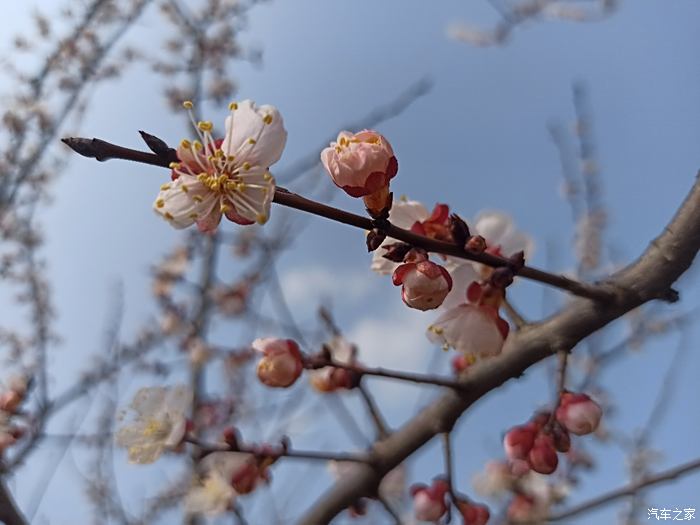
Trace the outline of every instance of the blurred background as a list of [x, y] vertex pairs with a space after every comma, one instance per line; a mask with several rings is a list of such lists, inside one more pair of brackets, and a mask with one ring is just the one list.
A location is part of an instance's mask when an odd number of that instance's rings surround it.
[[[527, 264], [593, 281], [634, 260], [672, 216], [696, 177], [700, 140], [700, 4], [694, 0], [627, 2], [442, 1], [329, 2], [321, 0], [230, 2], [210, 0], [150, 1], [48, 1], [7, 2], [0, 58], [3, 121], [0, 169], [1, 280], [0, 285], [0, 350], [4, 359], [0, 379], [19, 373], [34, 377], [26, 404], [26, 435], [5, 450], [5, 481], [30, 523], [171, 523], [183, 520], [182, 499], [192, 469], [186, 455], [169, 455], [151, 466], [131, 465], [109, 436], [139, 387], [190, 382], [193, 361], [206, 354], [199, 414], [212, 435], [233, 424], [249, 442], [274, 441], [287, 434], [297, 448], [336, 451], [364, 448], [373, 437], [371, 422], [357, 392], [318, 395], [304, 379], [288, 390], [272, 391], [257, 384], [247, 349], [253, 338], [272, 335], [301, 339], [304, 348], [317, 349], [330, 335], [317, 310], [323, 305], [366, 365], [450, 375], [448, 354], [430, 344], [423, 334], [437, 314], [406, 309], [389, 278], [371, 273], [362, 231], [275, 206], [266, 227], [242, 227], [223, 221], [216, 239], [172, 228], [152, 212], [153, 200], [170, 173], [160, 168], [114, 160], [102, 164], [73, 155], [58, 140], [64, 136], [97, 137], [127, 147], [145, 149], [137, 130], [145, 130], [173, 145], [194, 135], [180, 101], [192, 98], [200, 115], [222, 130], [229, 100], [250, 99], [279, 108], [290, 136], [281, 160], [272, 170], [281, 186], [360, 214], [363, 205], [336, 189], [321, 170], [317, 155], [342, 129], [375, 128], [390, 140], [400, 166], [392, 191], [431, 206], [444, 202], [469, 222], [483, 210], [503, 210], [535, 243]], [[580, 450], [591, 457], [591, 469], [579, 467], [557, 482], [568, 490], [555, 510], [564, 510], [641, 477], [699, 457], [698, 279], [692, 269], [678, 285], [682, 301], [673, 305], [652, 304], [595, 335], [573, 352], [572, 373], [605, 407], [604, 427], [595, 438], [581, 439]], [[462, 417], [454, 434], [456, 482], [461, 491], [489, 504], [496, 524], [507, 501], [479, 496], [471, 483], [488, 461], [503, 459], [502, 434], [553, 399], [554, 362], [546, 361], [489, 395]], [[334, 480], [326, 464], [282, 461], [273, 467], [273, 483], [238, 501], [241, 515], [251, 524], [293, 523]], [[575, 524], [648, 522], [647, 509], [700, 507], [700, 472], [563, 521]], [[391, 427], [399, 427], [439, 394], [440, 390], [375, 379], [366, 383]], [[568, 300], [562, 292], [519, 279], [509, 298], [526, 319], [535, 321], [554, 313]], [[441, 474], [442, 450], [433, 442], [408, 459], [396, 505], [409, 517], [408, 486]], [[371, 504], [363, 523], [393, 523], [379, 505]], [[224, 516], [210, 521], [224, 524], [240, 518]]]

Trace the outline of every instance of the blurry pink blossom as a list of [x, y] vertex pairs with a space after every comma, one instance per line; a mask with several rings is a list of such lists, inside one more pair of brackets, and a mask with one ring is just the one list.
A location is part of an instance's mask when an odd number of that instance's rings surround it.
[[257, 375], [261, 382], [269, 387], [285, 388], [291, 386], [300, 376], [303, 370], [302, 355], [296, 342], [289, 339], [264, 338], [253, 341], [252, 347], [264, 355], [257, 365]]

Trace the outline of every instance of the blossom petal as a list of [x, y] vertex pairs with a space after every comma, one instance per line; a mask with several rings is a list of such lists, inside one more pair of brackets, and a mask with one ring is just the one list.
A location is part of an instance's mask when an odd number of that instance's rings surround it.
[[467, 289], [471, 283], [480, 279], [479, 275], [472, 264], [463, 260], [461, 264], [449, 270], [453, 285], [451, 290], [446, 297], [441, 306], [444, 309], [452, 308], [465, 302]]
[[216, 204], [218, 197], [195, 177], [187, 175], [182, 175], [174, 181], [163, 185], [154, 203], [154, 210], [168, 221], [174, 227], [178, 229], [186, 228], [199, 219], [208, 215]]
[[274, 197], [275, 189], [275, 181], [271, 174], [265, 170], [258, 169], [243, 172], [239, 175], [242, 180], [242, 184], [239, 189], [227, 191], [226, 197], [235, 212], [235, 216], [243, 218], [247, 224], [254, 222], [261, 224], [265, 223], [269, 217], [271, 204]]
[[226, 118], [226, 135], [221, 148], [227, 156], [235, 156], [237, 164], [247, 162], [252, 166], [257, 166], [265, 169], [279, 160], [286, 143], [287, 133], [284, 127], [283, 120], [279, 112], [274, 106], [268, 105], [257, 107], [253, 101], [245, 100], [241, 102], [232, 104], [231, 114]]

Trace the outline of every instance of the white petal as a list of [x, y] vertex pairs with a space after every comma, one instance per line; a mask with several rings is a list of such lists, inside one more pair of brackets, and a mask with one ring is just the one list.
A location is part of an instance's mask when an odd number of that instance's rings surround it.
[[449, 309], [466, 302], [466, 290], [473, 281], [480, 280], [480, 277], [473, 266], [470, 262], [462, 261], [462, 264], [449, 271], [452, 278], [453, 284], [452, 290], [447, 295], [441, 306], [442, 309]]
[[488, 245], [500, 245], [502, 237], [508, 232], [514, 229], [513, 222], [510, 216], [501, 212], [493, 211], [486, 211], [478, 214], [474, 227], [474, 234], [480, 235], [486, 239]]
[[254, 459], [251, 454], [236, 452], [226, 452], [222, 451], [209, 454], [202, 459], [200, 466], [210, 475], [214, 474], [220, 476], [224, 479], [231, 479], [236, 471], [243, 467], [250, 461]]
[[245, 100], [237, 104], [226, 119], [226, 133], [222, 149], [227, 156], [235, 156], [237, 166], [247, 161], [252, 166], [257, 166], [266, 169], [279, 160], [285, 145], [287, 136], [281, 115], [275, 107], [268, 105], [257, 107], [253, 101]]
[[164, 404], [167, 393], [167, 389], [164, 387], [145, 387], [138, 390], [133, 399], [130, 405], [140, 416], [152, 416], [161, 411]]
[[227, 197], [233, 205], [237, 214], [248, 220], [262, 224], [268, 220], [272, 201], [275, 191], [275, 179], [265, 170], [258, 169], [240, 173], [240, 177], [245, 184], [244, 189], [227, 192]]
[[427, 219], [430, 215], [428, 211], [420, 202], [412, 200], [399, 200], [393, 204], [389, 218], [390, 222], [396, 226], [405, 229], [410, 229], [415, 222], [421, 222]]
[[226, 511], [236, 494], [235, 490], [223, 477], [216, 475], [211, 475], [205, 478], [202, 486], [193, 487], [188, 493], [185, 499], [185, 506], [188, 512], [193, 513], [204, 513], [210, 515], [220, 514]]
[[218, 195], [199, 182], [195, 176], [182, 175], [172, 183], [164, 184], [154, 203], [154, 210], [166, 219], [174, 227], [180, 229], [190, 226], [197, 220], [206, 216], [218, 200]]
[[531, 258], [534, 252], [534, 240], [528, 235], [519, 231], [510, 231], [503, 236], [500, 243], [503, 255], [507, 257], [521, 251], [525, 253], [526, 260]]

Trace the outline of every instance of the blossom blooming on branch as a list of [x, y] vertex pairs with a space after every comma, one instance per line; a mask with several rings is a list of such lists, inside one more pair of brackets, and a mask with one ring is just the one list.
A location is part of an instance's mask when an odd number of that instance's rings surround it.
[[449, 490], [449, 484], [443, 479], [436, 479], [430, 487], [423, 484], [417, 484], [411, 487], [411, 494], [413, 498], [413, 505], [415, 518], [422, 521], [437, 522], [447, 511], [446, 495]]
[[570, 432], [577, 435], [585, 435], [594, 432], [597, 428], [600, 422], [602, 415], [602, 408], [586, 394], [580, 393], [564, 392], [561, 396], [560, 403], [556, 413], [557, 420]]
[[204, 474], [196, 485], [190, 489], [185, 499], [185, 506], [188, 512], [215, 515], [225, 512], [231, 505], [237, 496], [247, 494], [253, 491], [261, 481], [266, 483], [269, 479], [268, 466], [273, 462], [272, 458], [263, 456], [259, 457], [248, 453], [222, 451], [212, 453], [204, 457], [199, 465]]
[[364, 197], [365, 203], [370, 211], [378, 214], [383, 208], [388, 207], [389, 189], [390, 180], [397, 174], [398, 164], [391, 145], [385, 137], [375, 131], [369, 130], [364, 130], [356, 134], [346, 131], [340, 132], [336, 140], [321, 152], [321, 161], [334, 183], [352, 197]]
[[187, 421], [185, 415], [192, 402], [192, 393], [187, 387], [181, 386], [173, 387], [151, 387], [139, 389], [130, 406], [135, 413], [135, 420], [121, 428], [117, 434], [116, 441], [118, 445], [127, 448], [130, 462], [141, 464], [153, 463], [165, 450], [173, 450], [181, 444], [187, 429]]
[[[173, 181], [163, 185], [153, 208], [176, 228], [184, 228], [196, 223], [201, 232], [211, 232], [216, 229], [223, 215], [237, 224], [265, 223], [269, 216], [269, 211], [275, 190], [275, 181], [268, 168], [279, 160], [286, 142], [287, 135], [281, 116], [276, 108], [268, 105], [258, 107], [251, 99], [238, 103], [230, 103], [231, 114], [225, 120], [226, 133], [224, 139], [215, 140], [212, 135], [213, 125], [210, 121], [196, 122], [191, 112], [190, 116], [200, 139], [193, 141], [183, 140], [177, 149], [179, 162], [171, 164]], [[191, 111], [192, 102], [185, 102], [185, 107]]]
[[498, 314], [499, 297], [494, 295], [494, 291], [477, 283], [472, 283], [467, 292], [467, 299], [471, 302], [460, 304], [447, 310], [432, 324], [428, 327], [427, 336], [431, 342], [441, 344], [444, 350], [453, 348], [471, 359], [493, 356], [499, 354], [509, 331], [509, 324]]
[[289, 339], [263, 338], [254, 340], [252, 347], [264, 355], [257, 365], [257, 375], [261, 382], [270, 387], [285, 388], [291, 386], [300, 376], [303, 370], [303, 363], [302, 356], [297, 343]]
[[423, 311], [439, 307], [452, 288], [452, 279], [445, 268], [430, 261], [426, 260], [415, 263], [408, 263], [400, 265], [394, 272], [392, 280], [394, 285], [402, 285], [402, 299], [407, 306]]

